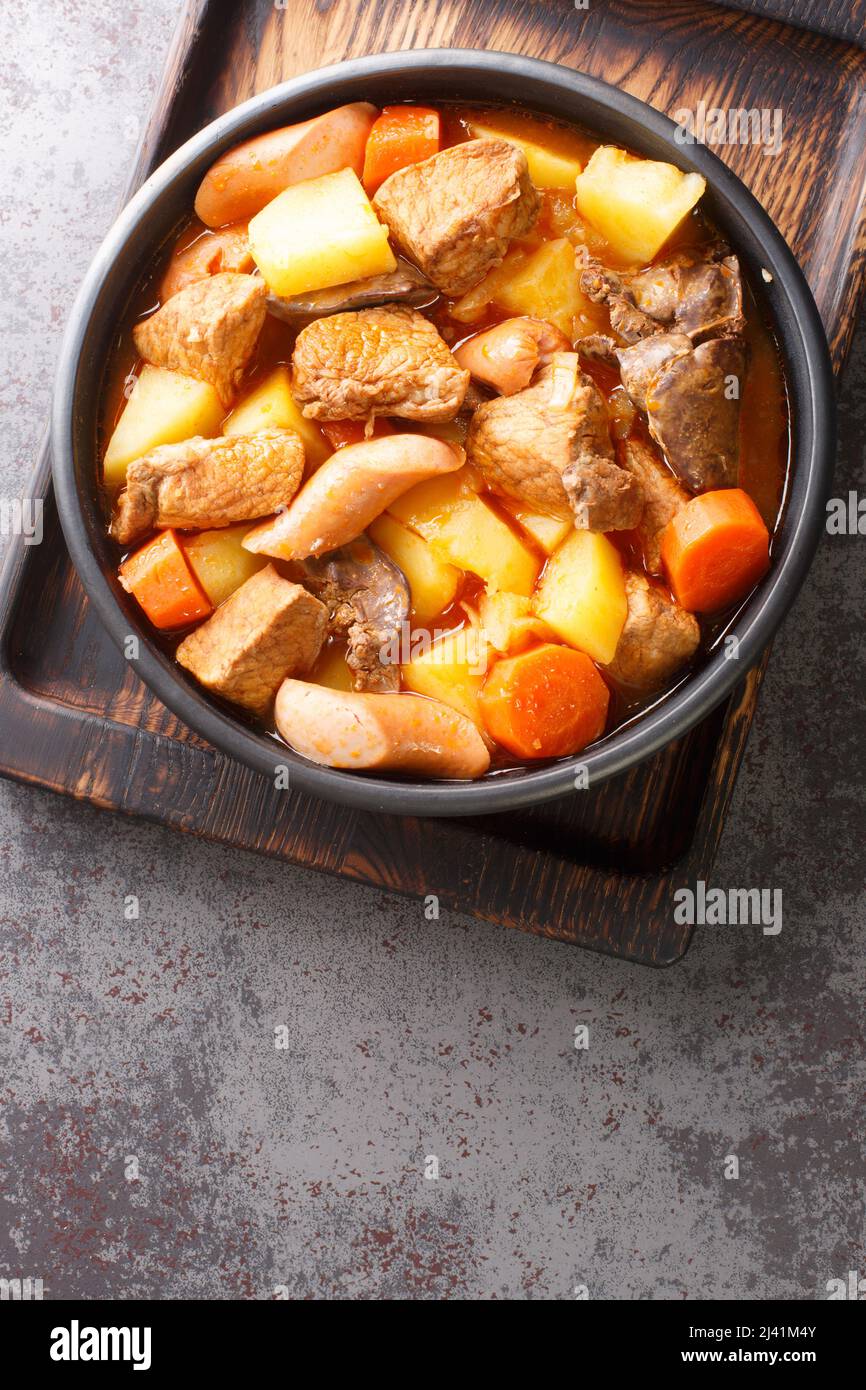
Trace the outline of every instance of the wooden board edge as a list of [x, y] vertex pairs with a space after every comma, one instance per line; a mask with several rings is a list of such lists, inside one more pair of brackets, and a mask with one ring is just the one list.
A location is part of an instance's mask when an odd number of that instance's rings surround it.
[[[395, 893], [417, 902], [426, 896], [365, 870], [353, 854], [350, 830], [346, 855], [333, 844], [319, 862], [304, 861], [264, 842], [239, 844], [228, 831], [208, 829], [179, 802], [161, 802], [140, 772], [144, 744], [157, 759], [181, 758], [187, 766], [185, 784], [196, 787], [199, 801], [207, 805], [217, 797], [224, 777], [252, 786], [257, 774], [215, 751], [177, 742], [166, 734], [148, 733], [143, 740], [141, 730], [35, 695], [0, 671], [0, 722], [6, 732], [0, 776], [82, 801], [98, 809], [140, 819], [210, 841], [351, 880], [366, 887]], [[586, 929], [566, 930], [522, 919], [491, 914], [456, 892], [431, 881], [428, 892], [436, 888], [444, 907], [454, 913], [657, 968], [667, 967], [683, 957], [691, 941], [692, 929], [676, 928], [669, 917], [661, 917], [651, 950], [617, 949], [617, 944]], [[672, 888], [683, 880], [669, 869], [659, 875], [631, 875], [650, 913], [653, 899], [667, 902]], [[64, 756], [52, 758], [53, 776], [44, 769], [34, 774], [34, 744], [46, 750], [56, 740]], [[106, 789], [99, 780], [98, 763], [106, 761], [127, 772], [113, 784], [124, 789], [122, 797]], [[566, 907], [571, 887], [563, 880], [564, 899], [551, 915]]]

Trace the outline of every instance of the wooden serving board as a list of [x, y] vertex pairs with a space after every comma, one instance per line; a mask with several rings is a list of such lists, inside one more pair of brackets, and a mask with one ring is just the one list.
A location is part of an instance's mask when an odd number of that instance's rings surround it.
[[[676, 887], [708, 878], [755, 706], [764, 666], [751, 673], [733, 698], [684, 739], [639, 768], [599, 788], [533, 810], [468, 821], [420, 821], [354, 812], [281, 791], [199, 740], [150, 695], [111, 646], [70, 567], [50, 498], [46, 455], [31, 494], [48, 497], [44, 544], [12, 551], [0, 592], [0, 770], [6, 775], [224, 842], [410, 895], [437, 894], [442, 906], [652, 965], [670, 964], [687, 949], [691, 929], [672, 920]], [[709, 105], [783, 108], [784, 149], [773, 159], [752, 146], [719, 150], [776, 219], [806, 269], [826, 324], [837, 372], [844, 362], [866, 267], [866, 55], [858, 48], [771, 20], [695, 0], [591, 0], [586, 11], [567, 0], [289, 0], [193, 0], [184, 13], [130, 186], [194, 131], [256, 91], [316, 66], [377, 51], [450, 45], [511, 50], [560, 62], [615, 83], [667, 113], [703, 100]], [[796, 18], [797, 0], [767, 0]]]

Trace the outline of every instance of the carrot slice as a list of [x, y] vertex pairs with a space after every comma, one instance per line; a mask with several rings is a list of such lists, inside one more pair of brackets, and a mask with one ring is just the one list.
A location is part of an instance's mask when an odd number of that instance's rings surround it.
[[692, 499], [677, 512], [662, 533], [660, 545], [662, 560], [672, 592], [682, 606], [691, 612], [713, 612], [743, 598], [769, 568], [769, 532], [753, 500], [743, 489], [731, 488], [707, 492]]
[[162, 630], [182, 627], [212, 614], [212, 605], [195, 577], [175, 532], [168, 528], [126, 559], [120, 567], [119, 575], [122, 586], [134, 596], [154, 626]]
[[384, 418], [376, 416], [371, 434], [366, 434], [366, 422], [362, 420], [347, 419], [317, 422], [334, 452], [341, 448], [363, 442], [368, 438], [378, 438], [396, 433], [394, 427]]
[[549, 643], [495, 663], [478, 697], [484, 720], [491, 737], [516, 756], [525, 759], [559, 757], [575, 753], [600, 736], [605, 726], [609, 702], [609, 691], [593, 662], [584, 652]]
[[423, 160], [439, 152], [440, 146], [440, 115], [435, 109], [413, 106], [393, 106], [384, 108], [372, 127], [366, 145], [363, 182], [368, 195], [372, 196], [384, 180], [398, 170]]

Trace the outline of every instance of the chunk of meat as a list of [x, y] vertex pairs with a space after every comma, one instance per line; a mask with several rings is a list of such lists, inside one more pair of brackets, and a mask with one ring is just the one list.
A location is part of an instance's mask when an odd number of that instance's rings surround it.
[[363, 419], [382, 414], [429, 422], [452, 420], [461, 408], [470, 374], [460, 367], [434, 325], [416, 310], [394, 305], [319, 318], [299, 333], [293, 355], [293, 393], [308, 418], [322, 420]]
[[409, 586], [401, 570], [364, 536], [324, 557], [307, 559], [299, 566], [304, 584], [326, 605], [329, 617], [329, 634], [348, 639], [347, 664], [353, 673], [355, 690], [391, 692], [400, 690], [399, 644], [404, 624], [408, 621], [410, 598]]
[[574, 345], [574, 349], [582, 357], [590, 361], [614, 368], [618, 368], [617, 347], [616, 342], [611, 336], [601, 333], [592, 333], [580, 338]]
[[177, 649], [177, 659], [204, 687], [258, 715], [266, 714], [284, 677], [305, 674], [315, 662], [324, 641], [328, 609], [302, 586], [282, 578], [270, 564], [242, 584], [205, 623], [188, 635]]
[[596, 532], [605, 532], [634, 529], [638, 525], [643, 509], [643, 497], [636, 480], [615, 462], [596, 455], [582, 455], [563, 472], [563, 483], [574, 513], [575, 525], [578, 529]]
[[646, 396], [647, 416], [651, 435], [662, 448], [675, 472], [695, 491], [736, 486], [739, 461], [740, 398], [747, 355], [743, 341], [737, 338], [714, 338], [706, 341], [687, 354], [673, 358], [664, 365], [648, 386]]
[[627, 278], [602, 266], [601, 262], [590, 254], [586, 246], [577, 246], [575, 252], [575, 263], [580, 272], [579, 285], [582, 292], [593, 302], [607, 304], [612, 330], [627, 342], [634, 343], [659, 331], [659, 324], [637, 307], [628, 287]]
[[247, 222], [239, 222], [214, 233], [204, 233], [184, 249], [173, 254], [160, 285], [159, 296], [162, 303], [189, 286], [223, 272], [248, 273], [255, 268], [249, 246]]
[[310, 478], [287, 511], [245, 535], [242, 544], [247, 550], [289, 560], [327, 553], [357, 538], [397, 497], [417, 483], [461, 467], [465, 457], [463, 449], [422, 434], [393, 434], [346, 446], [327, 459]]
[[134, 328], [133, 337], [136, 348], [143, 358], [155, 366], [176, 371], [210, 383], [226, 408], [230, 405], [254, 350], [266, 315], [267, 288], [262, 278], [225, 271], [197, 282], [173, 295], [157, 312]]
[[625, 277], [612, 269], [604, 267], [601, 261], [591, 253], [586, 245], [580, 244], [575, 247], [575, 265], [580, 273], [580, 287], [582, 292], [595, 303], [604, 303], [614, 296], [625, 294]]
[[446, 779], [473, 779], [488, 770], [491, 756], [474, 721], [438, 700], [410, 694], [347, 693], [292, 679], [284, 681], [276, 697], [275, 716], [278, 730], [292, 748], [318, 765], [376, 772], [397, 772]]
[[630, 398], [639, 409], [646, 412], [647, 408], [646, 396], [649, 386], [664, 366], [670, 361], [691, 353], [693, 345], [686, 335], [678, 333], [660, 333], [643, 339], [625, 349], [615, 349], [615, 359], [619, 364], [623, 384]]
[[711, 337], [739, 335], [744, 328], [742, 279], [738, 259], [731, 256], [718, 261], [696, 258], [694, 254], [681, 253], [678, 257], [628, 278], [628, 291], [640, 310], [661, 325], [671, 325], [697, 343]]
[[611, 298], [608, 303], [612, 330], [629, 343], [634, 343], [660, 331], [659, 325], [630, 302], [625, 296], [618, 295]]
[[717, 249], [679, 252], [663, 263], [634, 274], [623, 274], [607, 269], [583, 247], [577, 247], [576, 262], [581, 269], [580, 284], [583, 291], [596, 302], [607, 304], [613, 330], [630, 343], [635, 343], [667, 328], [688, 335], [695, 344], [717, 336], [737, 336], [744, 328], [742, 276], [737, 258], [731, 255], [717, 260]]
[[669, 325], [673, 323], [679, 296], [674, 261], [669, 261], [649, 268], [637, 274], [623, 277], [621, 282], [622, 290], [641, 312], [660, 325]]
[[581, 371], [575, 353], [555, 353], [550, 364], [540, 370], [531, 386], [512, 396], [502, 396], [483, 404], [474, 414], [467, 439], [468, 460], [479, 468], [493, 491], [551, 515], [573, 516], [577, 528], [593, 530], [632, 529], [638, 522], [643, 502], [637, 482], [616, 465], [604, 400], [593, 381]]
[[516, 317], [504, 321], [464, 342], [454, 354], [459, 365], [468, 370], [475, 379], [504, 395], [511, 395], [527, 387], [539, 366], [547, 364], [555, 352], [571, 352], [571, 343], [557, 327], [545, 321], [530, 317]]
[[180, 444], [161, 445], [129, 465], [126, 485], [118, 497], [110, 534], [121, 544], [127, 544], [154, 528], [202, 529], [220, 527], [268, 515], [291, 502], [300, 484], [304, 465], [304, 446], [294, 431], [271, 429], [254, 434], [212, 438], [195, 437]]
[[504, 258], [511, 238], [524, 236], [536, 221], [541, 199], [530, 181], [525, 153], [514, 145], [500, 139], [480, 139], [461, 143], [396, 172], [382, 183], [372, 203], [399, 250], [413, 260], [442, 293], [455, 297], [463, 294]]
[[661, 535], [670, 520], [690, 499], [690, 494], [677, 480], [652, 448], [633, 438], [622, 445], [621, 457], [624, 468], [638, 481], [644, 500], [644, 508], [637, 530], [647, 568], [654, 576], [662, 573], [660, 546]]
[[744, 330], [743, 287], [739, 263], [736, 257], [731, 256], [717, 263], [701, 263], [681, 267], [678, 274], [679, 301], [674, 316], [677, 327], [698, 343], [712, 337], [740, 335]]
[[627, 616], [612, 663], [605, 670], [617, 682], [642, 690], [653, 690], [662, 685], [692, 658], [700, 642], [700, 628], [694, 616], [681, 607], [660, 588], [635, 571], [626, 574]]

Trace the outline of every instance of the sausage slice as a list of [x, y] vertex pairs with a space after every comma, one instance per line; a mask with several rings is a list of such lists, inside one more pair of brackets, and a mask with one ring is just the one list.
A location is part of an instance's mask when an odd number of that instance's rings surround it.
[[368, 771], [397, 772], [446, 779], [472, 779], [480, 776], [489, 768], [489, 752], [474, 722], [442, 702], [410, 694], [346, 693], [288, 678], [278, 690], [275, 708], [276, 725], [283, 738], [296, 751], [319, 765]]
[[394, 500], [413, 485], [440, 474], [453, 472], [464, 462], [463, 450], [437, 439], [415, 434], [398, 434], [343, 447], [323, 463], [284, 512], [251, 531], [243, 540], [244, 549], [288, 560], [302, 559], [334, 550], [359, 536]]

